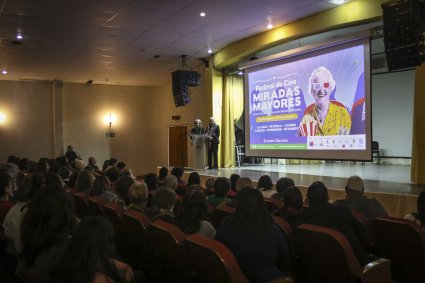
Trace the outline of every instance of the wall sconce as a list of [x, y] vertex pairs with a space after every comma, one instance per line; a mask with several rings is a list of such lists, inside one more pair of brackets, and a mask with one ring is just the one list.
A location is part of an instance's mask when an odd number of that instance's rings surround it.
[[116, 116], [111, 113], [110, 113], [104, 117], [104, 122], [108, 124], [108, 132], [106, 133], [106, 137], [112, 138], [115, 137], [115, 132], [112, 131], [112, 126], [115, 122], [116, 124]]
[[2, 112], [0, 112], [0, 124], [3, 124], [6, 120], [6, 115]]

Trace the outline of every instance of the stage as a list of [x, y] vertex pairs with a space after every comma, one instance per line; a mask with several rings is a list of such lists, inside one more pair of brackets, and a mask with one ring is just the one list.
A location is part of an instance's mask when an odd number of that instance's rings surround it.
[[[250, 178], [255, 182], [259, 179], [261, 175], [267, 174], [271, 177], [274, 184], [280, 177], [289, 177], [294, 179], [295, 183], [301, 190], [305, 196], [307, 187], [313, 182], [319, 180], [325, 183], [329, 190], [329, 195], [331, 200], [341, 199], [345, 197], [344, 187], [347, 178], [353, 175], [357, 175], [364, 179], [365, 185], [365, 194], [369, 196], [377, 198], [384, 206], [390, 215], [400, 217], [416, 210], [416, 202], [417, 196], [425, 187], [418, 186], [410, 183], [410, 166], [404, 165], [379, 165], [372, 163], [365, 164], [349, 162], [335, 162], [331, 163], [289, 165], [269, 164], [265, 164], [245, 165], [240, 167], [224, 168], [217, 170], [195, 170], [201, 175], [202, 183], [209, 177], [217, 177], [222, 176], [227, 178], [234, 173]], [[274, 191], [264, 192], [265, 197], [270, 196]], [[188, 169], [185, 173], [185, 180], [192, 170]]]

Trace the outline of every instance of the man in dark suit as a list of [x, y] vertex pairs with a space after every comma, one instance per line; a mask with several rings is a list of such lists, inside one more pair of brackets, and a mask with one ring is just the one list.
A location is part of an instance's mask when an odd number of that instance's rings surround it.
[[208, 153], [208, 169], [218, 169], [218, 148], [220, 133], [220, 129], [219, 125], [216, 124], [214, 118], [212, 117], [211, 116], [208, 126], [206, 130], [207, 139]]

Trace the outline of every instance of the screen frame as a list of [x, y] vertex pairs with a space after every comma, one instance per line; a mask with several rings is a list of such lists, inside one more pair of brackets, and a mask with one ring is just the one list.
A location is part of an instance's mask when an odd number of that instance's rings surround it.
[[[244, 70], [244, 97], [245, 119], [245, 155], [249, 157], [288, 158], [299, 159], [355, 161], [372, 161], [372, 115], [371, 82], [370, 59], [370, 38], [369, 34], [363, 34], [356, 37], [352, 37], [335, 40], [320, 44], [306, 46], [292, 50], [276, 54], [253, 61], [242, 64], [239, 67]], [[370, 115], [366, 115], [365, 127], [366, 133], [366, 150], [263, 150], [250, 148], [250, 135], [249, 96], [248, 77], [249, 73], [275, 66], [289, 63], [343, 49], [361, 45], [364, 45], [364, 56], [365, 100], [366, 112]]]

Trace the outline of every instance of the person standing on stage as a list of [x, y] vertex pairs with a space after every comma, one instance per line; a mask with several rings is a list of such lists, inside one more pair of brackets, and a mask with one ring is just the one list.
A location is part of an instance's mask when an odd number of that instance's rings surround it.
[[196, 119], [194, 122], [194, 126], [191, 130], [191, 135], [197, 135], [204, 134], [204, 129], [202, 127], [202, 121], [200, 119]]
[[206, 130], [207, 139], [208, 153], [208, 169], [218, 169], [218, 148], [220, 133], [220, 129], [219, 125], [216, 124], [214, 118], [210, 117], [208, 126]]

